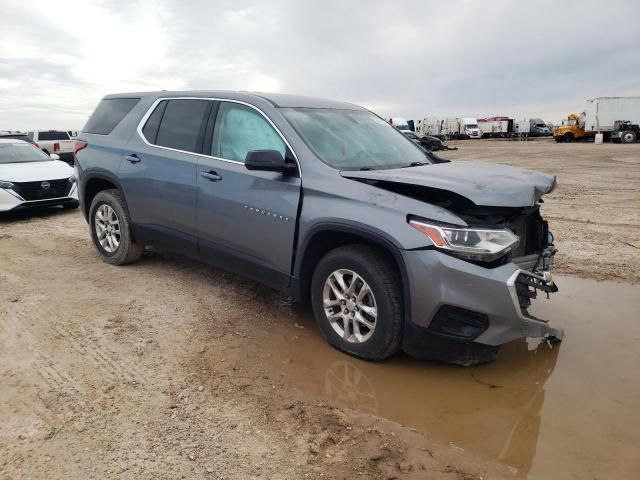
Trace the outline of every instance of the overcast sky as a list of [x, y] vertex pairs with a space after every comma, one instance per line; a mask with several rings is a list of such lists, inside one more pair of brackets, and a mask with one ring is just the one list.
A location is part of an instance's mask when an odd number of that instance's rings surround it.
[[555, 122], [568, 113], [583, 110], [586, 98], [614, 95], [640, 95], [640, 1], [459, 1], [311, 1], [297, 0], [239, 1], [188, 0], [48, 1], [0, 0], [0, 129], [81, 128], [100, 98], [107, 93], [167, 89], [226, 89], [294, 93], [350, 101], [367, 106], [382, 115], [419, 119], [428, 116], [485, 116], [540, 117]]

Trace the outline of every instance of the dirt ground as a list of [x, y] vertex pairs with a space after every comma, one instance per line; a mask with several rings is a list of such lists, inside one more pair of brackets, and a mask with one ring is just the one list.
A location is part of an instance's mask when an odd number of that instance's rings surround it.
[[[421, 431], [360, 411], [292, 387], [284, 372], [291, 369], [301, 371], [307, 363], [279, 355], [277, 338], [285, 330], [291, 342], [308, 338], [310, 328], [287, 301], [263, 286], [171, 254], [149, 250], [141, 261], [128, 267], [114, 267], [101, 262], [91, 247], [86, 223], [78, 211], [50, 210], [0, 216], [0, 478], [17, 479], [115, 478], [314, 479], [478, 479], [522, 478], [525, 474], [510, 465], [472, 452], [427, 431]], [[545, 142], [459, 142], [461, 150], [443, 154], [449, 158], [489, 160], [540, 169], [558, 175], [560, 186], [547, 200], [544, 208], [561, 250], [558, 264], [562, 272], [601, 279], [612, 278], [637, 282], [640, 275], [638, 248], [640, 244], [640, 146], [555, 145]], [[439, 376], [461, 371], [437, 365]]]

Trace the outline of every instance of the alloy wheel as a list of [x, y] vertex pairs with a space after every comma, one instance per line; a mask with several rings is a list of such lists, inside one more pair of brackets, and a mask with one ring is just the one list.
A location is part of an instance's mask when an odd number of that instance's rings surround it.
[[326, 317], [335, 332], [344, 340], [351, 343], [364, 343], [373, 335], [376, 327], [378, 314], [376, 300], [370, 287], [364, 279], [354, 271], [347, 269], [339, 269], [330, 274], [325, 282], [323, 293], [323, 306]]
[[121, 238], [120, 223], [117, 215], [114, 209], [109, 204], [102, 204], [97, 208], [94, 219], [95, 232], [99, 243], [104, 250], [108, 253], [114, 253], [118, 248], [120, 244]]

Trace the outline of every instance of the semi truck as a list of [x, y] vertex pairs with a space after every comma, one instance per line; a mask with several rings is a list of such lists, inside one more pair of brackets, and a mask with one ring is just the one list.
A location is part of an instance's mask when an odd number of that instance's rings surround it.
[[477, 119], [473, 117], [465, 117], [460, 119], [460, 134], [463, 138], [472, 139], [477, 139], [481, 138], [480, 132]]
[[547, 126], [546, 122], [539, 118], [531, 118], [529, 121], [529, 135], [535, 137], [546, 136], [550, 136], [551, 132]]
[[609, 140], [611, 132], [617, 131], [618, 122], [627, 122], [634, 124], [640, 124], [640, 96], [633, 97], [599, 97], [587, 100], [587, 106], [583, 114], [571, 114], [563, 121], [563, 125], [555, 129], [553, 135], [556, 142], [568, 142], [592, 139], [598, 133], [603, 133], [605, 140]]
[[392, 117], [388, 119], [389, 124], [390, 124], [399, 130], [403, 132], [406, 132], [413, 131], [409, 124], [409, 121], [401, 117]]

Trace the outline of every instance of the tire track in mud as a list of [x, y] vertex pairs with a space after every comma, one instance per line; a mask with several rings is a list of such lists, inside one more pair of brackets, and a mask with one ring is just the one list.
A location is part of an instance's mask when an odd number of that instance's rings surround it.
[[115, 359], [114, 354], [98, 344], [91, 333], [85, 327], [78, 325], [76, 331], [72, 330], [60, 322], [56, 322], [53, 326], [57, 333], [73, 347], [80, 355], [89, 357], [97, 367], [107, 374], [114, 381], [120, 380], [129, 383], [135, 383], [144, 384], [143, 376], [139, 369], [131, 362]]

